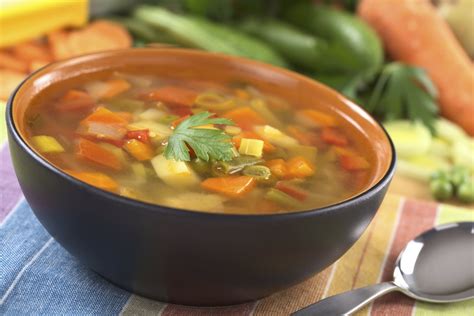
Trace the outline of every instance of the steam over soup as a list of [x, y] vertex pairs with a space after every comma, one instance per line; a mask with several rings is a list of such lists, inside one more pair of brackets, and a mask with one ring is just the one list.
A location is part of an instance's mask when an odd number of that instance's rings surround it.
[[372, 172], [373, 158], [361, 142], [359, 132], [339, 115], [328, 108], [318, 109], [309, 104], [296, 106], [244, 84], [200, 82], [113, 72], [109, 72], [97, 79], [79, 83], [36, 100], [27, 109], [25, 126], [29, 144], [47, 160], [68, 174], [93, 186], [133, 199], [166, 206], [198, 211], [247, 214], [268, 214], [313, 209], [340, 202], [366, 189]]

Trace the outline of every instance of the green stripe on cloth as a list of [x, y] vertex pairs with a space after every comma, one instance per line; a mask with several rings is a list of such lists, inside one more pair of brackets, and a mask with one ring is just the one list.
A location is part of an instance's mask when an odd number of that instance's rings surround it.
[[5, 115], [6, 105], [3, 101], [0, 101], [0, 146], [7, 140], [6, 125]]
[[[416, 302], [414, 315], [417, 316], [451, 316], [473, 315], [474, 307], [474, 300], [448, 304], [433, 304], [420, 302]], [[436, 225], [462, 221], [474, 221], [474, 210], [470, 210], [448, 205], [441, 205], [440, 207]]]

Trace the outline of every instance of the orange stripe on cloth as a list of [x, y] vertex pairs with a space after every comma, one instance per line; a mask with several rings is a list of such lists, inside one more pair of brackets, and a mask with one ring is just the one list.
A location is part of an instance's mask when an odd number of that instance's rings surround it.
[[[435, 223], [437, 212], [437, 203], [411, 200], [406, 200], [402, 210], [399, 224], [385, 265], [383, 269], [382, 278], [381, 282], [393, 280], [393, 273], [395, 262], [399, 254], [409, 241], [424, 231], [432, 228]], [[371, 309], [371, 315], [395, 315], [400, 316], [407, 315], [411, 315], [414, 307], [414, 300], [399, 293], [391, 293], [375, 301]]]
[[187, 315], [198, 316], [215, 316], [226, 315], [233, 316], [250, 315], [252, 310], [254, 309], [255, 303], [254, 302], [250, 303], [231, 306], [217, 307], [197, 307], [177, 305], [171, 304], [167, 305], [160, 315], [161, 316], [183, 316]]
[[293, 312], [313, 303], [321, 299], [324, 292], [325, 287], [330, 275], [332, 267], [328, 267], [328, 268], [304, 282], [290, 288], [290, 289], [277, 293], [259, 301], [253, 314], [254, 315], [288, 315]]

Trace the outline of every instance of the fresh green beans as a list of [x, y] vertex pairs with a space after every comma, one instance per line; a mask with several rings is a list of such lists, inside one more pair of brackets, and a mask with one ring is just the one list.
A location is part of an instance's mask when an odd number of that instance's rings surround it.
[[217, 161], [212, 163], [211, 171], [214, 176], [220, 176], [229, 175], [237, 173], [241, 171], [246, 167], [255, 165], [262, 162], [263, 160], [259, 158], [247, 156], [240, 156], [228, 161]]

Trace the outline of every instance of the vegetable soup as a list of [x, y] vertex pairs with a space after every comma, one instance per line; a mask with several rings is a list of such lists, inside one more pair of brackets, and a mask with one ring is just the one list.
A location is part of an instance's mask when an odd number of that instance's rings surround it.
[[54, 95], [36, 99], [28, 108], [25, 118], [26, 132], [29, 144], [47, 160], [68, 174], [95, 187], [137, 200], [182, 209], [210, 212], [242, 214], [265, 214], [314, 209], [334, 204], [354, 196], [367, 188], [373, 171], [373, 158], [342, 116], [333, 111], [317, 109], [308, 104], [295, 106], [272, 95], [267, 95], [244, 83], [218, 83], [168, 78], [109, 71], [99, 77], [64, 88]]

